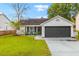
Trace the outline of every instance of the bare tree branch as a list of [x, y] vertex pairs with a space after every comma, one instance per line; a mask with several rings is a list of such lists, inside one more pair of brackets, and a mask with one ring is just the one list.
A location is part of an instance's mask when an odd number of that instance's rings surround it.
[[14, 3], [16, 4], [11, 4], [16, 14], [15, 14], [17, 18], [17, 19], [19, 22], [22, 16], [23, 15], [24, 15], [27, 10], [27, 9], [26, 5], [28, 4], [22, 3]]
[[11, 5], [13, 8], [15, 12], [15, 15], [19, 23], [17, 24], [20, 25], [20, 21], [23, 16], [27, 10], [27, 9], [26, 5], [28, 4], [22, 3], [14, 3], [16, 4], [11, 4]]

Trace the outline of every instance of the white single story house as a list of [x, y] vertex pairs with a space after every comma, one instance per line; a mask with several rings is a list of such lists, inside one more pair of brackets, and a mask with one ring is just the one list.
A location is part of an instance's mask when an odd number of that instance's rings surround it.
[[[19, 32], [21, 32], [17, 34], [28, 35], [41, 35], [43, 37], [75, 37], [73, 28], [74, 24], [75, 23], [73, 23], [67, 19], [64, 18], [58, 15], [50, 19], [49, 20], [45, 18], [35, 19], [21, 20], [20, 23], [21, 21], [21, 26]], [[10, 20], [9, 19], [4, 13], [0, 12], [0, 35], [4, 33], [6, 31], [12, 31], [16, 29], [10, 25]]]
[[20, 34], [29, 35], [41, 35], [43, 37], [74, 37], [74, 30], [73, 29], [74, 23], [73, 23], [67, 19], [64, 18], [58, 15], [50, 19], [49, 20], [44, 18], [38, 19], [33, 19], [25, 20], [21, 20], [22, 27], [21, 25], [20, 29]]

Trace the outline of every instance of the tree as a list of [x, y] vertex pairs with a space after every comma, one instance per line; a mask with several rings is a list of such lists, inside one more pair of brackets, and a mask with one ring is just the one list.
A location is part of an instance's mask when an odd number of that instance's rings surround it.
[[[12, 23], [14, 26], [15, 24], [18, 30], [20, 27], [20, 21], [23, 17], [24, 14], [26, 14], [27, 6], [26, 5], [28, 4], [22, 3], [14, 3], [16, 4], [11, 4], [11, 5], [13, 8], [15, 12], [15, 17], [16, 15], [17, 22], [12, 22]], [[16, 24], [17, 24], [18, 25], [16, 25]]]
[[57, 15], [59, 15], [73, 22], [75, 22], [75, 17], [79, 10], [79, 4], [75, 3], [58, 3], [56, 4], [55, 2], [54, 4], [50, 4], [52, 5], [48, 8], [48, 17], [49, 19]]
[[8, 24], [14, 28], [16, 32], [15, 36], [16, 35], [19, 35], [18, 31], [19, 31], [21, 25], [20, 24], [18, 21], [10, 21]]
[[[11, 21], [9, 24], [17, 30], [18, 28], [19, 30], [19, 28], [21, 24], [20, 25], [18, 21]], [[19, 25], [18, 26], [18, 24], [19, 24]]]

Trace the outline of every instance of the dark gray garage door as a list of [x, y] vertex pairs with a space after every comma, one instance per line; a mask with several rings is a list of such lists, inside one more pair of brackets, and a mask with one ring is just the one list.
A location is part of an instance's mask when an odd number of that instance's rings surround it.
[[48, 26], [46, 27], [45, 28], [45, 37], [70, 37], [71, 35], [71, 31], [70, 26], [56, 26], [54, 27]]

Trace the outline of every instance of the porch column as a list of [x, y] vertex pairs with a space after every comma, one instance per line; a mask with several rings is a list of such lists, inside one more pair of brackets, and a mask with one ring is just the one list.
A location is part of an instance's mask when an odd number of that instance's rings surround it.
[[38, 27], [36, 27], [36, 34], [38, 34]]
[[27, 26], [25, 26], [25, 36], [27, 33]]
[[30, 27], [28, 27], [28, 34], [30, 34]]
[[35, 33], [35, 25], [34, 27], [34, 35]]
[[32, 30], [32, 34], [36, 33], [35, 32], [34, 30], [35, 30], [33, 25]]
[[33, 28], [33, 34], [35, 34], [35, 25]]

